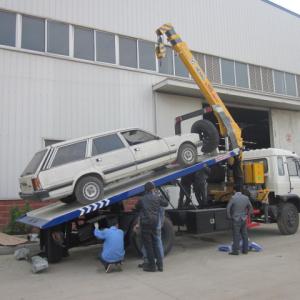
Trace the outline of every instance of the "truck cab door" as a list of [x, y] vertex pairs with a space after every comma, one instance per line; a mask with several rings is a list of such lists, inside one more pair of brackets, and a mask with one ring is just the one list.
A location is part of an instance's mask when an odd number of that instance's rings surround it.
[[290, 180], [290, 189], [291, 189], [290, 193], [298, 195], [300, 198], [300, 168], [299, 161], [294, 157], [287, 157], [287, 163]]

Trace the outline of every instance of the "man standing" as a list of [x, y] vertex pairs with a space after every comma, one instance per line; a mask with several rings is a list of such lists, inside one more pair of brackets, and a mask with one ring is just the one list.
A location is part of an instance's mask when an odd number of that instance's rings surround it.
[[239, 247], [240, 241], [240, 237], [242, 237], [243, 244], [242, 251], [243, 255], [248, 253], [248, 237], [247, 226], [246, 222], [248, 214], [253, 214], [253, 208], [249, 198], [241, 193], [240, 185], [234, 186], [234, 194], [230, 200], [227, 206], [227, 215], [229, 219], [232, 219], [233, 237], [233, 242], [232, 251], [228, 253], [231, 255], [238, 255], [239, 253], [240, 245]]
[[200, 208], [202, 208], [206, 206], [207, 204], [207, 178], [209, 177], [210, 173], [210, 168], [206, 166], [202, 169], [196, 172], [194, 178], [193, 187], [195, 195], [196, 198]]
[[99, 230], [99, 226], [98, 223], [94, 223], [95, 228], [94, 233], [96, 238], [104, 240], [102, 253], [99, 253], [99, 259], [104, 266], [107, 273], [110, 272], [111, 265], [120, 263], [123, 261], [125, 253], [124, 246], [124, 232], [120, 229], [118, 229], [118, 222], [116, 218], [109, 220], [111, 227], [103, 230]]
[[143, 270], [150, 272], [155, 272], [157, 267], [159, 271], [163, 271], [163, 258], [160, 252], [157, 234], [157, 230], [159, 219], [160, 207], [168, 207], [168, 201], [163, 198], [155, 189], [154, 183], [148, 181], [145, 185], [145, 194], [136, 205], [136, 209], [140, 212], [140, 221], [142, 241], [146, 251], [148, 263], [143, 265]]
[[[156, 236], [159, 249], [161, 257], [164, 258], [164, 250], [162, 241], [161, 236], [161, 231], [164, 221], [164, 216], [165, 214], [164, 207], [160, 207], [158, 222], [157, 227], [157, 232]], [[146, 250], [144, 245], [142, 245], [142, 249], [141, 249], [143, 257], [143, 263], [139, 264], [138, 267], [143, 268], [144, 266], [144, 265], [148, 264], [148, 260]], [[138, 229], [138, 224], [137, 227]]]
[[[187, 175], [182, 177], [180, 181], [181, 187], [180, 185], [180, 190], [178, 206], [179, 208], [183, 208], [183, 206], [187, 206], [189, 204], [191, 197], [191, 187], [194, 180], [194, 174], [189, 174]], [[184, 198], [186, 198], [186, 201], [184, 201]]]

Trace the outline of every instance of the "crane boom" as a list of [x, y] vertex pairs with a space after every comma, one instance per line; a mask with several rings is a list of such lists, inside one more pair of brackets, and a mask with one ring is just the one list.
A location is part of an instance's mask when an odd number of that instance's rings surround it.
[[241, 149], [243, 146], [243, 140], [241, 136], [241, 130], [240, 128], [233, 118], [223, 102], [215, 90], [204, 72], [201, 68], [188, 47], [186, 43], [182, 41], [180, 36], [175, 31], [173, 25], [168, 23], [163, 25], [156, 30], [156, 33], [158, 37], [158, 44], [156, 48], [156, 55], [158, 59], [165, 57], [165, 47], [163, 43], [163, 35], [165, 34], [172, 47], [188, 70], [195, 82], [198, 86], [207, 102], [212, 106], [215, 115], [218, 121], [220, 132], [220, 134], [224, 137], [228, 136], [233, 149], [237, 147]]

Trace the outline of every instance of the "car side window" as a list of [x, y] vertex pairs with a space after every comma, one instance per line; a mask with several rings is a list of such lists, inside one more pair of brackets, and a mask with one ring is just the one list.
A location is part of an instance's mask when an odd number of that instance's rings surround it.
[[93, 139], [92, 146], [92, 156], [93, 156], [106, 153], [112, 151], [120, 149], [125, 147], [123, 143], [117, 134], [111, 134], [113, 135], [109, 135], [100, 137]]
[[130, 146], [139, 144], [151, 141], [156, 140], [159, 138], [151, 134], [141, 130], [131, 130], [122, 133], [123, 136], [126, 140]]
[[52, 166], [53, 167], [59, 166], [65, 164], [76, 161], [82, 160], [85, 158], [86, 152], [86, 148], [87, 142], [85, 141], [81, 141], [83, 142], [80, 142], [58, 148], [57, 152], [53, 161]]
[[284, 176], [285, 174], [283, 159], [283, 157], [279, 156], [277, 158], [278, 171], [278, 175], [280, 176]]
[[287, 158], [288, 171], [290, 176], [298, 176], [298, 170], [296, 162], [293, 158], [289, 157], [290, 158]]

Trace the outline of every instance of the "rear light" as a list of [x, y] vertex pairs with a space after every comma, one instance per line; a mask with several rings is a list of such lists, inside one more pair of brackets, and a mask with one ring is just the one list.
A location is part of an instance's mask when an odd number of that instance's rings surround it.
[[32, 181], [32, 185], [34, 190], [36, 191], [41, 189], [42, 188], [41, 185], [39, 178], [37, 177], [38, 178], [33, 178]]

